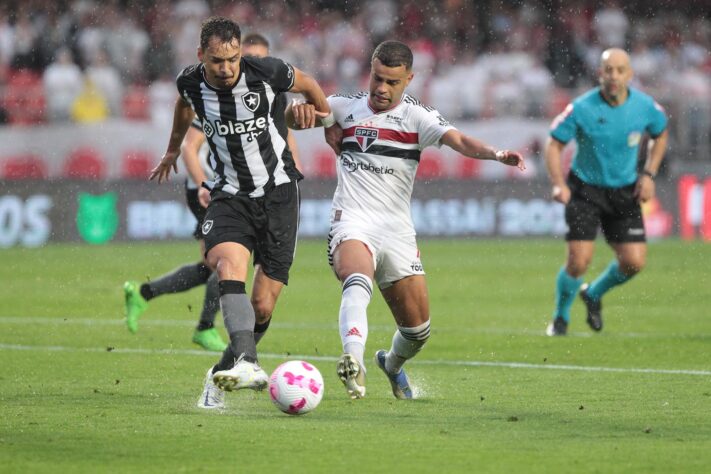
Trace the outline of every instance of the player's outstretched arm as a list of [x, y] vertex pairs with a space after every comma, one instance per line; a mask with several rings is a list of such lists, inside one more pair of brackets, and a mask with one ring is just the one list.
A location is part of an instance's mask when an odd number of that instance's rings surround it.
[[565, 146], [565, 144], [549, 136], [545, 145], [544, 154], [547, 171], [552, 185], [551, 195], [554, 200], [566, 204], [570, 198], [570, 190], [566, 183], [561, 166], [561, 159], [562, 151]]
[[441, 139], [442, 144], [446, 145], [463, 155], [471, 158], [483, 160], [495, 160], [509, 166], [516, 166], [522, 171], [526, 169], [523, 157], [520, 153], [508, 150], [497, 150], [490, 146], [472, 137], [466, 135], [455, 129], [446, 132]]
[[152, 180], [157, 177], [159, 182], [168, 181], [171, 169], [177, 173], [177, 160], [180, 153], [180, 147], [184, 137], [194, 117], [194, 113], [189, 104], [179, 95], [175, 105], [174, 115], [171, 133], [167, 150], [159, 163], [151, 172], [149, 179]]
[[[317, 81], [307, 74], [301, 71], [297, 68], [294, 68], [295, 80], [290, 92], [298, 93], [302, 94], [305, 99], [307, 104], [312, 104], [314, 108], [304, 107], [295, 107], [292, 103], [292, 116], [294, 128], [311, 128], [316, 126], [317, 113], [322, 113], [318, 117], [322, 126], [329, 127], [336, 123], [325, 95]], [[289, 117], [287, 114], [287, 124]]]

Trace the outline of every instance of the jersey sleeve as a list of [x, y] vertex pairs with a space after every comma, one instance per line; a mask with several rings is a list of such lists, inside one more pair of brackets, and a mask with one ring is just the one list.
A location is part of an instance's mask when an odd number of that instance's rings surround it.
[[327, 97], [327, 101], [337, 123], [343, 128], [344, 112], [349, 101], [349, 99], [339, 95], [332, 95]]
[[654, 100], [651, 107], [650, 116], [650, 122], [647, 127], [647, 131], [652, 138], [656, 138], [663, 133], [666, 128], [667, 124], [667, 117], [664, 108]]
[[284, 92], [289, 90], [294, 86], [295, 76], [294, 67], [290, 64], [280, 59], [271, 57], [261, 58], [262, 65], [263, 64], [268, 74], [267, 81], [273, 89]]
[[552, 122], [550, 130], [550, 136], [561, 143], [567, 143], [575, 137], [577, 127], [577, 123], [575, 117], [575, 107], [571, 102]]
[[421, 150], [429, 146], [441, 147], [441, 139], [444, 134], [450, 130], [455, 129], [436, 109], [422, 106], [416, 106], [419, 117], [418, 124], [418, 139]]
[[202, 131], [202, 123], [200, 119], [196, 116], [195, 117], [191, 123], [191, 127], [195, 128], [201, 131]]

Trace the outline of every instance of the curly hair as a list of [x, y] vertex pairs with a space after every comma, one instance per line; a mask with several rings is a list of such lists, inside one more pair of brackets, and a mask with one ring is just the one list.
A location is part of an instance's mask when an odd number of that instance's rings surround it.
[[214, 36], [218, 38], [223, 43], [230, 43], [233, 39], [237, 39], [238, 43], [241, 42], [241, 31], [239, 25], [233, 21], [223, 17], [211, 17], [202, 22], [201, 26], [200, 39], [200, 47], [204, 50], [208, 48], [210, 39]]

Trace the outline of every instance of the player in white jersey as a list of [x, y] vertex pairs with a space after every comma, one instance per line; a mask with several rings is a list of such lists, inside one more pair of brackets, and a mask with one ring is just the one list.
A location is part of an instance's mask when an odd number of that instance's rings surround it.
[[[523, 158], [518, 152], [495, 149], [458, 131], [435, 110], [403, 93], [412, 78], [412, 53], [408, 45], [395, 41], [385, 41], [378, 46], [372, 56], [369, 92], [350, 96], [330, 96], [328, 100], [338, 127], [326, 128], [326, 140], [338, 155], [338, 186], [334, 195], [329, 238], [329, 260], [336, 275], [342, 283], [342, 299], [339, 314], [340, 333], [344, 352], [337, 365], [337, 372], [351, 398], [365, 397], [365, 370], [364, 355], [368, 329], [366, 310], [372, 295], [373, 278], [390, 308], [397, 325], [390, 350], [377, 350], [374, 361], [386, 375], [396, 399], [410, 399], [414, 395], [402, 366], [420, 351], [430, 334], [429, 302], [425, 278], [410, 212], [410, 199], [421, 152], [425, 147], [447, 145], [463, 155], [476, 159], [495, 160], [507, 165], [525, 169]], [[314, 111], [309, 104], [293, 104], [287, 111], [287, 121], [301, 119]]]

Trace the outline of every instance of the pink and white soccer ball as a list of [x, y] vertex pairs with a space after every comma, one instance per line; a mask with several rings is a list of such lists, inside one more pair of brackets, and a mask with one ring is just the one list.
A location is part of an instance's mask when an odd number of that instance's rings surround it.
[[307, 361], [293, 360], [284, 363], [277, 367], [271, 375], [269, 382], [269, 392], [272, 402], [282, 411], [288, 414], [297, 415], [308, 413], [318, 406], [322, 398], [324, 390], [324, 384], [322, 376], [318, 369]]

